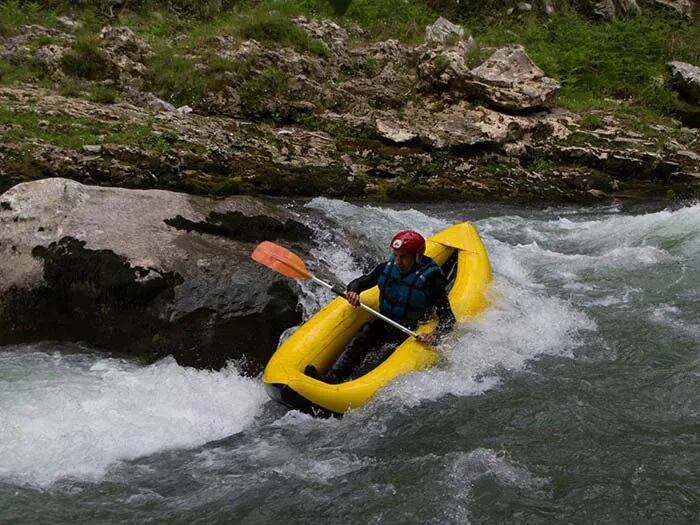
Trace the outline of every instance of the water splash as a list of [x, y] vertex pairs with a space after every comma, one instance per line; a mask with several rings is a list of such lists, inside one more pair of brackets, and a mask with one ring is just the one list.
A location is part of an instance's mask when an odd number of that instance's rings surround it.
[[242, 377], [233, 366], [216, 372], [179, 367], [171, 357], [146, 367], [118, 359], [105, 358], [94, 355], [43, 351], [47, 345], [5, 349], [0, 355], [0, 412], [3, 416], [3, 427], [0, 436], [0, 478], [18, 483], [45, 487], [62, 478], [78, 478], [84, 480], [101, 480], [113, 462], [131, 459], [169, 449], [195, 446], [239, 432], [252, 424], [266, 398], [259, 380]]

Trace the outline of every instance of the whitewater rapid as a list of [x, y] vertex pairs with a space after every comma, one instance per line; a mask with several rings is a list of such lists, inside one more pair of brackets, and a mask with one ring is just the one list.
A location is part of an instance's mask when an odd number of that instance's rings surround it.
[[[490, 309], [478, 319], [458, 327], [443, 343], [443, 361], [434, 369], [402, 377], [379, 393], [367, 407], [354, 411], [342, 420], [319, 421], [294, 412], [270, 417], [264, 412], [268, 402], [259, 378], [243, 377], [233, 364], [220, 371], [200, 371], [179, 366], [171, 358], [149, 365], [111, 358], [79, 345], [46, 343], [5, 348], [0, 353], [0, 481], [45, 489], [66, 478], [97, 484], [123, 463], [165, 451], [193, 449], [234, 434], [253, 435], [242, 447], [198, 451], [192, 468], [205, 473], [208, 466], [244, 455], [277, 473], [326, 483], [372, 465], [351, 449], [386, 434], [391, 416], [448, 396], [472, 397], [502, 387], [510, 373], [527, 373], [531, 364], [546, 355], [566, 359], [591, 359], [576, 353], [584, 341], [595, 342], [600, 328], [594, 314], [601, 309], [622, 308], [646, 317], [652, 326], [667, 328], [700, 340], [699, 315], [675, 304], [674, 296], [686, 300], [700, 299], [697, 269], [690, 264], [700, 253], [700, 205], [673, 210], [630, 216], [615, 208], [600, 209], [590, 214], [553, 209], [527, 215], [502, 213], [490, 216], [482, 210], [474, 221], [490, 254], [494, 277], [489, 293]], [[386, 242], [397, 229], [412, 228], [429, 235], [458, 220], [471, 220], [470, 211], [452, 208], [434, 211], [400, 210], [319, 198], [299, 208], [314, 229], [316, 245], [311, 268], [344, 283], [361, 274], [386, 254]], [[446, 469], [442, 483], [454, 492], [455, 512], [466, 513], [469, 490], [454, 481], [465, 468], [475, 476], [490, 469], [501, 482], [538, 488], [545, 482], [492, 449], [480, 448], [417, 461], [437, 462]], [[342, 444], [350, 450], [323, 455], [293, 448], [283, 437], [271, 445], [269, 438], [255, 437], [279, 428], [328, 447], [362, 427], [362, 435]], [[331, 298], [328, 292], [303, 282], [300, 303], [306, 317]], [[649, 301], [649, 280], [669, 292], [658, 304]], [[374, 490], [390, 495], [394, 489], [389, 482], [377, 485]], [[654, 281], [655, 272], [677, 278]]]
[[0, 412], [3, 422], [0, 438], [0, 480], [45, 487], [62, 478], [99, 481], [116, 462], [171, 449], [192, 447], [236, 433], [250, 426], [267, 398], [258, 379], [242, 377], [232, 365], [220, 372], [202, 371], [181, 367], [170, 357], [147, 367], [119, 359], [101, 357], [85, 347], [80, 354], [74, 345], [46, 344], [5, 348], [0, 354]]

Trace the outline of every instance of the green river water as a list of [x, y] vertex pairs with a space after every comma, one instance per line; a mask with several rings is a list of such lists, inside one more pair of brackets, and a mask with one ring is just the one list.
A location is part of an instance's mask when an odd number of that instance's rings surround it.
[[[488, 312], [446, 338], [443, 363], [432, 370], [403, 377], [378, 394], [372, 402], [341, 419], [317, 420], [268, 402], [259, 378], [241, 377], [234, 364], [218, 372], [182, 368], [170, 358], [148, 366], [110, 357], [81, 345], [49, 342], [0, 349], [0, 523], [337, 524], [374, 523], [698, 523], [700, 512], [700, 205], [657, 211], [577, 208], [521, 209], [516, 207], [439, 205], [394, 209], [322, 199], [294, 206], [316, 230], [315, 270], [334, 273], [338, 280], [347, 281], [385, 254], [384, 245], [394, 230], [410, 226], [428, 235], [456, 221], [473, 220], [490, 252], [494, 274]], [[330, 298], [308, 284], [301, 301], [307, 315]]]

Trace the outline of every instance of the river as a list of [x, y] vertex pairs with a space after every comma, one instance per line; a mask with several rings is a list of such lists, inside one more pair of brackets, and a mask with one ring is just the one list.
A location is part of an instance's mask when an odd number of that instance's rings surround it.
[[[410, 226], [428, 235], [456, 221], [473, 220], [489, 251], [495, 276], [489, 291], [490, 308], [475, 321], [459, 327], [442, 345], [443, 360], [436, 368], [399, 379], [379, 393], [369, 404], [338, 419], [318, 420], [268, 402], [259, 378], [242, 377], [235, 362], [218, 372], [182, 368], [170, 358], [147, 366], [76, 344], [50, 342], [0, 348], [0, 523], [246, 523], [354, 524], [359, 523], [695, 523], [700, 514], [700, 204], [661, 210], [624, 210], [618, 207], [533, 209], [488, 205], [419, 205], [391, 208], [321, 198], [293, 205], [315, 229], [317, 249], [310, 264], [313, 270], [346, 282], [387, 252], [384, 247], [394, 230]], [[325, 292], [305, 283], [301, 303], [307, 316], [330, 298]]]

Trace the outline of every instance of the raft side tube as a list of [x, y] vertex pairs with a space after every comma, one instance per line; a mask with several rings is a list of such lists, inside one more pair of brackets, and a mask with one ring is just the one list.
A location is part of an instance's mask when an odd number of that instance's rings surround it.
[[[307, 365], [314, 365], [317, 371], [323, 374], [343, 350], [347, 343], [371, 317], [363, 310], [352, 307], [344, 298], [336, 298], [314, 315], [280, 346], [266, 367], [263, 380], [271, 398], [289, 407], [314, 415], [341, 415], [349, 409], [361, 406], [383, 386], [398, 376], [432, 366], [438, 359], [437, 351], [410, 338], [401, 343], [391, 355], [376, 368], [357, 378], [340, 384], [329, 384], [303, 374]], [[457, 267], [454, 285], [448, 295], [457, 321], [462, 321], [477, 314], [486, 307], [485, 288], [492, 275], [485, 248], [475, 228], [469, 222], [452, 226], [427, 239], [426, 255], [432, 257], [441, 267], [457, 249]], [[376, 309], [378, 305], [378, 287], [361, 293], [362, 301]], [[432, 331], [436, 324], [434, 320], [418, 327], [417, 332], [424, 333]]]

